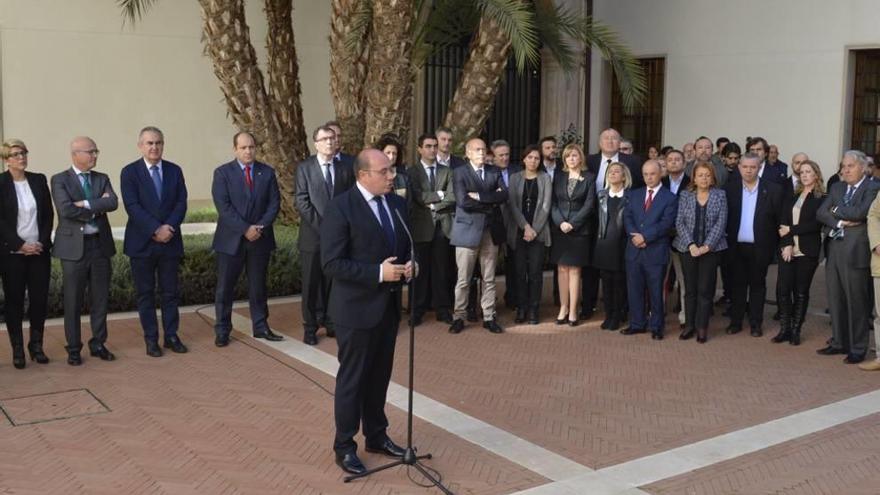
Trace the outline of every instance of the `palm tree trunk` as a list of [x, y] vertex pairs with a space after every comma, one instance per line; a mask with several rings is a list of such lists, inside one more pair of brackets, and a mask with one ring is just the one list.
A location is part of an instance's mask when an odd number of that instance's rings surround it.
[[506, 68], [511, 48], [510, 40], [494, 20], [484, 16], [480, 20], [478, 30], [470, 45], [468, 59], [464, 67], [455, 93], [450, 103], [443, 124], [452, 129], [455, 143], [465, 144], [467, 140], [480, 134], [491, 112], [501, 79]]
[[369, 0], [332, 0], [331, 5], [330, 56], [330, 87], [337, 119], [346, 136], [343, 142], [343, 150], [350, 154], [357, 154], [363, 147], [363, 140], [365, 128], [365, 108], [364, 85], [367, 75], [367, 62], [369, 58], [369, 42], [370, 30], [366, 29], [355, 45], [348, 44], [354, 29], [353, 21], [362, 4]]
[[404, 111], [407, 92], [411, 94], [412, 76], [412, 29], [414, 13], [413, 0], [374, 0], [371, 45], [368, 72], [364, 89], [366, 96], [366, 126], [363, 141], [368, 145], [374, 143], [383, 133], [390, 132], [400, 135], [404, 115], [410, 115], [409, 111]]
[[199, 0], [203, 19], [203, 38], [206, 53], [211, 59], [214, 72], [226, 100], [229, 113], [236, 127], [253, 133], [260, 147], [260, 158], [276, 167], [282, 192], [282, 203], [281, 220], [289, 222], [297, 218], [292, 203], [293, 171], [297, 160], [293, 135], [287, 133], [264, 86], [263, 75], [258, 66], [255, 51], [250, 39], [249, 29], [245, 19], [243, 0]]

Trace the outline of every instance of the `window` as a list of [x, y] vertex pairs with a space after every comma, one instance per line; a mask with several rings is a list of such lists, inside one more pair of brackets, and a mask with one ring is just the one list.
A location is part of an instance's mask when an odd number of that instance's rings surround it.
[[663, 111], [665, 76], [665, 58], [646, 58], [639, 60], [645, 74], [647, 87], [646, 99], [643, 106], [634, 109], [630, 111], [625, 110], [616, 77], [612, 77], [611, 100], [611, 112], [610, 127], [618, 130], [623, 137], [633, 142], [635, 152], [643, 157], [647, 157], [647, 150], [650, 146], [654, 146], [658, 149], [663, 146], [662, 139]]
[[855, 72], [853, 92], [851, 148], [861, 150], [870, 155], [877, 156], [880, 152], [880, 108], [880, 50], [857, 50], [855, 54]]

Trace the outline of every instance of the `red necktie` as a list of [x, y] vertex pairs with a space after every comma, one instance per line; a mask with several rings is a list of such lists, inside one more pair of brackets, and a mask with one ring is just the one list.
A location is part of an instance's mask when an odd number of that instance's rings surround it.
[[252, 192], [253, 190], [253, 182], [251, 174], [251, 166], [247, 165], [245, 167], [245, 180], [248, 187]]
[[644, 208], [645, 212], [648, 212], [652, 204], [653, 200], [653, 191], [652, 189], [648, 189], [648, 195], [646, 201], [645, 199]]

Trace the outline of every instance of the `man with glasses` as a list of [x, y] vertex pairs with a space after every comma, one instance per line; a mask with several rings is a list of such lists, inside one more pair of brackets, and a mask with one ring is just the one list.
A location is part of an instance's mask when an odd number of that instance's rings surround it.
[[326, 312], [326, 305], [330, 290], [330, 279], [323, 274], [320, 262], [320, 227], [327, 206], [333, 197], [350, 189], [354, 181], [353, 170], [351, 166], [335, 159], [337, 136], [331, 125], [323, 125], [314, 130], [312, 136], [316, 153], [298, 164], [295, 175], [294, 204], [300, 216], [300, 227], [298, 242], [301, 270], [301, 306], [304, 335], [303, 342], [309, 345], [316, 345], [318, 341], [316, 334], [319, 327], [325, 326], [328, 338], [334, 336], [332, 323]]
[[107, 214], [118, 209], [118, 200], [107, 175], [93, 170], [96, 165], [99, 152], [94, 141], [86, 136], [73, 138], [70, 146], [72, 167], [53, 176], [51, 180], [52, 194], [58, 216], [58, 226], [55, 233], [53, 255], [61, 260], [63, 276], [64, 321], [69, 364], [75, 366], [82, 365], [80, 313], [87, 287], [90, 298], [90, 325], [92, 337], [88, 342], [90, 355], [105, 361], [113, 361], [116, 356], [106, 348], [107, 332], [106, 320], [111, 278], [111, 260], [116, 251]]
[[338, 121], [329, 121], [323, 125], [333, 130], [335, 137], [331, 142], [333, 149], [333, 159], [334, 163], [339, 163], [346, 167], [354, 174], [354, 165], [355, 159], [352, 155], [345, 153], [342, 149], [344, 138], [341, 126]]

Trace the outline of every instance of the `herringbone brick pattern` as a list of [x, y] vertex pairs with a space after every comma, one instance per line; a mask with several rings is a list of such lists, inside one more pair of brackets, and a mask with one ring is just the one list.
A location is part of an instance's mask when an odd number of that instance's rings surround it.
[[[332, 391], [332, 378], [249, 341], [235, 341], [225, 349], [214, 348], [211, 326], [193, 314], [182, 315], [182, 336], [191, 351], [185, 355], [168, 354], [160, 359], [146, 357], [137, 319], [110, 322], [109, 346], [119, 360], [108, 363], [86, 356], [83, 367], [69, 367], [63, 360], [63, 330], [55, 326], [47, 330], [47, 352], [54, 361], [44, 366], [29, 363], [25, 370], [13, 370], [8, 345], [0, 345], [0, 399], [75, 389], [88, 389], [111, 410], [106, 413], [16, 427], [0, 417], [0, 493], [19, 494], [387, 494], [436, 493], [410, 484], [403, 469], [386, 471], [366, 480], [343, 484], [331, 450], [333, 426], [332, 399], [322, 387]], [[416, 421], [420, 449], [436, 454], [429, 465], [439, 469], [457, 493], [490, 494], [508, 493], [545, 483], [544, 479], [430, 425]], [[393, 438], [403, 442], [405, 423], [403, 412], [389, 407]], [[362, 458], [369, 467], [386, 462], [386, 458], [366, 453]]]
[[[713, 318], [708, 344], [677, 340], [678, 322], [672, 314], [667, 319], [667, 339], [657, 342], [647, 335], [627, 336], [599, 329], [600, 316], [574, 329], [553, 324], [557, 309], [545, 304], [541, 325], [514, 327], [510, 311], [501, 311], [500, 320], [509, 332], [495, 336], [471, 322], [460, 335], [453, 335], [429, 313], [417, 331], [417, 391], [585, 465], [597, 469], [733, 431], [876, 389], [880, 375], [865, 373], [852, 366], [843, 365], [838, 357], [820, 357], [814, 353], [831, 333], [827, 318], [810, 314], [804, 333], [804, 342], [800, 347], [769, 343], [778, 326], [770, 317], [776, 306], [767, 306], [764, 338], [752, 338], [746, 331], [732, 336], [723, 333], [728, 320], [719, 315]], [[270, 325], [299, 339], [302, 335], [299, 306], [288, 304], [271, 307]], [[405, 384], [406, 337], [399, 340], [393, 380]], [[825, 306], [823, 268], [819, 268], [814, 285], [812, 308], [821, 310]], [[320, 348], [334, 355], [336, 351], [335, 341], [321, 337]], [[775, 285], [771, 276], [768, 293], [771, 298]]]
[[642, 489], [655, 495], [724, 495], [732, 494], [815, 495], [878, 495], [880, 489], [880, 414], [876, 414], [770, 448], [647, 486]]

